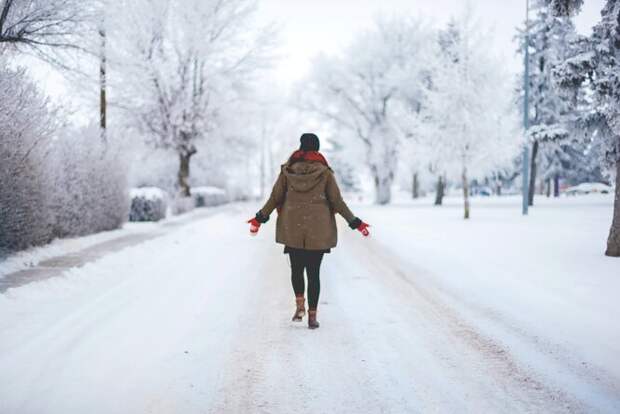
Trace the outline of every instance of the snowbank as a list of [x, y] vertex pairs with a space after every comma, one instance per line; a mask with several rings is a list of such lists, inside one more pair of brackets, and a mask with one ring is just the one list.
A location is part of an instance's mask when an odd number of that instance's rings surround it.
[[110, 231], [103, 232], [87, 236], [73, 238], [57, 239], [47, 245], [35, 247], [11, 254], [4, 259], [0, 260], [0, 278], [8, 274], [36, 266], [40, 262], [55, 257], [73, 253], [87, 248], [99, 243], [110, 240], [125, 234], [128, 230], [118, 229]]
[[149, 200], [164, 199], [167, 197], [166, 192], [160, 188], [154, 187], [143, 187], [141, 188], [134, 188], [130, 190], [130, 197], [133, 198], [139, 197], [144, 198]]
[[221, 205], [227, 203], [229, 199], [226, 191], [220, 188], [209, 186], [202, 187], [195, 187], [191, 190], [193, 198], [194, 198], [196, 207], [205, 207], [216, 206]]

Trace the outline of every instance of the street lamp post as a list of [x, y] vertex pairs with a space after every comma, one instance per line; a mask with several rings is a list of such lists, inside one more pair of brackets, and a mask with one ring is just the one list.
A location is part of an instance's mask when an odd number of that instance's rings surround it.
[[524, 106], [523, 110], [524, 114], [524, 132], [526, 137], [523, 148], [522, 175], [523, 182], [522, 187], [522, 214], [527, 216], [529, 207], [529, 147], [527, 137], [529, 126], [529, 0], [526, 0], [526, 23], [524, 63], [525, 68], [524, 75]]

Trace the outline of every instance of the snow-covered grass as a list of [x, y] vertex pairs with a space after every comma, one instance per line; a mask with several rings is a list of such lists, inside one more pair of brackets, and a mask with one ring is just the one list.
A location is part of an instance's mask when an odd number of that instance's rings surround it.
[[612, 372], [615, 378], [601, 378], [612, 383], [620, 379], [620, 364], [617, 359], [620, 341], [620, 330], [615, 325], [620, 317], [620, 260], [604, 256], [605, 245], [611, 221], [613, 206], [613, 195], [592, 195], [552, 199], [538, 197], [528, 217], [521, 216], [519, 197], [473, 198], [472, 220], [462, 220], [462, 201], [458, 198], [447, 198], [443, 207], [433, 207], [431, 199], [401, 202], [386, 208], [362, 207], [356, 212], [371, 224], [375, 240], [407, 263], [416, 271], [453, 306], [491, 332], [499, 330], [509, 346], [519, 349], [525, 333], [549, 353], [571, 357], [571, 364], [587, 364], [591, 369]]

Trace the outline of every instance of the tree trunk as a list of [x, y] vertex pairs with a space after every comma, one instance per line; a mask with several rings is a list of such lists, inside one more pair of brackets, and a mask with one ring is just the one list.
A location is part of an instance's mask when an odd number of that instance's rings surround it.
[[417, 172], [413, 174], [412, 193], [412, 198], [415, 199], [419, 198], [419, 181], [418, 174]]
[[536, 139], [533, 144], [531, 157], [530, 168], [529, 187], [528, 202], [529, 206], [534, 206], [534, 196], [536, 188], [537, 162], [536, 164], [539, 143]]
[[612, 257], [620, 257], [620, 160], [616, 160], [616, 176], [615, 197], [613, 218], [609, 236], [608, 238], [607, 245], [606, 255]]
[[551, 180], [549, 179], [547, 179], [545, 183], [545, 187], [546, 197], [549, 198], [550, 198], [551, 194]]
[[556, 198], [560, 196], [560, 178], [558, 174], [556, 174], [553, 179], [553, 194]]
[[442, 205], [444, 196], [445, 188], [445, 182], [444, 177], [440, 175], [438, 178], [436, 189], [436, 195], [434, 205], [438, 206]]
[[384, 205], [388, 204], [391, 200], [391, 189], [393, 177], [390, 173], [388, 176], [382, 177], [375, 176], [375, 185], [376, 195], [375, 202], [380, 205]]
[[178, 184], [180, 191], [180, 195], [183, 197], [190, 197], [191, 195], [190, 187], [189, 183], [190, 167], [190, 159], [194, 152], [183, 152], [179, 154], [180, 162], [178, 176]]
[[467, 169], [463, 167], [462, 177], [462, 181], [464, 201], [464, 219], [469, 219], [470, 217], [470, 213], [469, 190], [469, 185], [467, 175]]

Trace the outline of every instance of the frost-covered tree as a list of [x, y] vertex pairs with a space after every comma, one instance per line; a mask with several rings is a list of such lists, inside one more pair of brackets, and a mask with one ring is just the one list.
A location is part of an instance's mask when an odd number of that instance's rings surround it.
[[197, 151], [197, 141], [211, 135], [217, 127], [219, 115], [224, 110], [234, 111], [232, 104], [244, 94], [249, 80], [254, 72], [265, 65], [266, 50], [270, 44], [271, 31], [254, 28], [252, 21], [256, 8], [251, 0], [140, 0], [125, 8], [126, 24], [117, 24], [121, 31], [117, 36], [118, 47], [124, 52], [122, 72], [123, 84], [119, 86], [123, 92], [117, 99], [139, 131], [155, 146], [173, 150], [179, 158], [178, 187], [182, 196], [190, 196], [189, 174], [190, 160]]
[[[530, 172], [534, 174], [534, 169], [540, 169], [540, 173], [536, 174], [546, 183], [547, 191], [549, 197], [551, 190], [551, 183], [553, 180], [553, 192], [555, 197], [559, 197], [559, 182], [560, 178], [566, 178], [568, 173], [580, 159], [579, 149], [575, 145], [575, 141], [571, 136], [570, 130], [562, 126], [556, 129], [551, 129], [547, 126], [542, 125], [532, 127], [529, 132], [530, 138], [538, 149], [539, 154], [537, 158], [532, 158], [532, 162], [536, 162], [535, 167], [531, 163], [531, 168]], [[533, 205], [536, 181], [530, 178], [529, 197], [530, 205]]]
[[590, 88], [592, 92], [592, 107], [580, 120], [581, 129], [595, 141], [595, 147], [600, 149], [600, 155], [616, 181], [614, 214], [607, 245], [606, 255], [620, 257], [620, 1], [608, 0], [601, 13], [602, 19], [594, 28], [591, 37], [580, 39], [576, 44], [577, 50], [575, 54], [567, 59], [554, 72], [557, 81], [560, 86], [571, 93], [582, 88]]
[[422, 110], [421, 120], [428, 145], [441, 154], [440, 163], [450, 177], [460, 177], [464, 198], [464, 218], [470, 218], [469, 191], [470, 180], [480, 178], [509, 162], [514, 156], [519, 144], [513, 100], [508, 85], [509, 75], [502, 70], [502, 62], [484, 46], [491, 43], [490, 37], [479, 30], [470, 10], [466, 11], [461, 17], [453, 21], [441, 38], [443, 52], [440, 57], [441, 61], [433, 73], [432, 86], [427, 92], [428, 100]]
[[302, 108], [313, 111], [334, 124], [336, 129], [345, 131], [364, 147], [366, 164], [373, 179], [378, 204], [390, 203], [391, 189], [399, 161], [399, 149], [403, 136], [398, 119], [409, 115], [408, 100], [421, 90], [429, 59], [428, 49], [432, 44], [433, 33], [420, 21], [407, 18], [377, 20], [375, 28], [360, 35], [341, 57], [322, 57], [315, 61], [310, 79], [301, 86], [299, 94]]
[[548, 175], [545, 177], [553, 183], [553, 190], [554, 196], [559, 196], [559, 182], [555, 181], [561, 176], [568, 185], [575, 185], [586, 182], [606, 182], [609, 178], [604, 172], [600, 161], [599, 150], [596, 145], [601, 142], [588, 136], [583, 136], [579, 134], [575, 139], [570, 140], [570, 144], [561, 150], [561, 153], [569, 156], [555, 162], [562, 163], [557, 167], [561, 174], [554, 174], [554, 164], [547, 167]]
[[544, 0], [546, 4], [555, 15], [560, 16], [571, 16], [579, 12], [585, 0]]
[[[68, 79], [70, 84], [74, 86], [76, 91], [92, 90], [96, 78], [100, 84], [100, 122], [103, 138], [105, 133], [107, 107], [106, 90], [106, 57], [105, 46], [106, 34], [104, 22], [107, 9], [112, 0], [0, 0], [0, 55], [11, 53], [12, 57], [23, 55], [33, 55], [46, 63], [51, 65], [50, 69]], [[98, 65], [93, 64], [95, 60], [99, 61]]]
[[354, 161], [349, 157], [350, 153], [339, 141], [334, 141], [331, 146], [333, 147], [327, 152], [330, 165], [335, 172], [340, 186], [343, 192], [354, 192], [360, 189], [359, 175], [357, 173]]
[[[416, 156], [423, 159], [430, 173], [436, 176], [435, 195], [434, 205], [441, 206], [446, 192], [448, 178], [447, 173], [448, 166], [453, 162], [452, 154], [444, 149], [444, 145], [435, 134], [444, 132], [448, 126], [441, 117], [437, 116], [431, 101], [429, 106], [424, 108], [414, 124], [420, 130], [412, 134], [415, 145]], [[452, 19], [445, 28], [438, 31], [436, 41], [438, 48], [435, 52], [442, 58], [431, 61], [435, 66], [431, 68], [430, 80], [425, 85], [430, 91], [436, 92], [435, 83], [435, 77], [445, 66], [458, 64], [460, 59], [458, 48], [461, 37], [460, 29], [456, 21]]]
[[13, 50], [32, 53], [48, 61], [64, 66], [56, 53], [60, 50], [73, 50], [82, 49], [78, 35], [84, 35], [88, 22], [92, 16], [88, 1], [76, 0], [0, 0], [0, 52]]
[[[548, 0], [534, 0], [531, 8], [533, 16], [529, 23], [528, 45], [529, 51], [529, 66], [530, 106], [531, 110], [530, 119], [531, 130], [529, 136], [532, 143], [530, 169], [529, 204], [533, 206], [536, 184], [541, 168], [543, 177], [553, 174], [558, 177], [561, 172], [561, 166], [566, 164], [570, 156], [570, 124], [575, 118], [575, 99], [568, 99], [554, 87], [552, 80], [554, 67], [571, 55], [571, 42], [576, 36], [574, 25], [568, 17], [554, 15], [549, 9], [547, 4]], [[519, 32], [520, 45], [519, 53], [523, 53], [526, 39], [525, 30]]]

